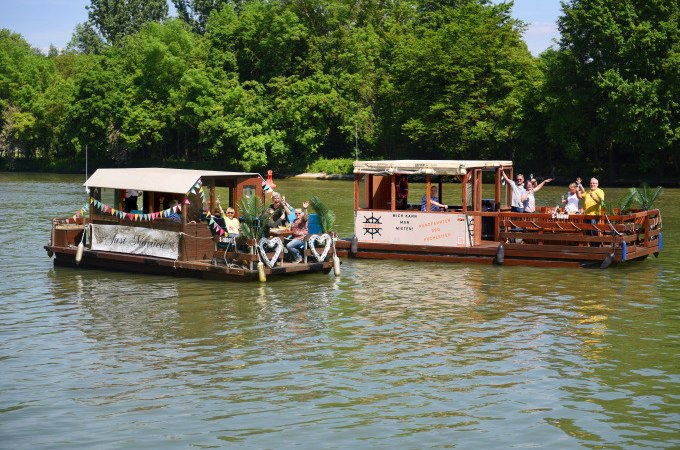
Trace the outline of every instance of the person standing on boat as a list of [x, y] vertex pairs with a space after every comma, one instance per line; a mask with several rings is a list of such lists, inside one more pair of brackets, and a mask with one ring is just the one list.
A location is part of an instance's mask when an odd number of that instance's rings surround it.
[[580, 185], [581, 179], [577, 177], [577, 182], [570, 183], [568, 192], [566, 198], [562, 197], [562, 202], [564, 206], [566, 212], [570, 214], [574, 214], [578, 213], [579, 209], [579, 201], [582, 195], [578, 187]]
[[128, 189], [125, 193], [124, 206], [124, 212], [129, 213], [134, 210], [138, 210], [138, 202], [137, 204], [139, 194], [137, 190], [132, 189]]
[[269, 228], [276, 228], [288, 224], [288, 216], [290, 213], [289, 207], [285, 200], [285, 195], [283, 198], [279, 192], [274, 192], [272, 195], [272, 204], [270, 204], [268, 210], [270, 217], [268, 224]]
[[590, 183], [590, 190], [587, 191], [579, 184], [579, 191], [582, 191], [582, 197], [585, 203], [584, 208], [584, 215], [593, 215], [600, 216], [602, 212], [602, 203], [605, 197], [603, 190], [599, 188], [599, 181], [595, 178], [591, 178]]
[[524, 212], [528, 213], [532, 213], [536, 211], [535, 198], [534, 193], [541, 189], [544, 185], [553, 179], [549, 178], [538, 184], [535, 179], [527, 180], [526, 185], [526, 189], [527, 195], [526, 199], [523, 204], [524, 208]]
[[527, 198], [527, 193], [524, 187], [524, 175], [520, 173], [516, 177], [516, 182], [510, 179], [506, 174], [502, 166], [500, 166], [500, 171], [503, 177], [506, 181], [511, 187], [512, 191], [511, 207], [511, 211], [521, 213], [525, 212], [524, 209], [524, 203]]
[[[599, 216], [596, 218], [587, 219], [594, 227], [599, 221], [599, 217], [602, 212], [602, 203], [605, 197], [603, 190], [599, 188], [599, 181], [595, 178], [591, 178], [590, 183], [590, 190], [586, 191], [581, 185], [578, 190], [583, 192], [582, 197], [584, 200], [584, 214], [587, 216]], [[597, 230], [593, 230], [589, 232], [587, 229], [586, 233], [596, 237], [599, 234]], [[596, 242], [593, 246], [600, 246]]]
[[[435, 186], [431, 186], [430, 191], [430, 211], [447, 211], [448, 206], [439, 202], [439, 199], [437, 195], [439, 189]], [[425, 194], [422, 199], [421, 206], [421, 211], [427, 211], [427, 195]]]
[[295, 209], [295, 215], [296, 217], [291, 226], [292, 238], [286, 245], [291, 258], [294, 263], [300, 263], [303, 259], [300, 252], [305, 246], [304, 241], [305, 237], [308, 233], [308, 216], [307, 211], [309, 204], [308, 200], [303, 203], [304, 212], [299, 208]]

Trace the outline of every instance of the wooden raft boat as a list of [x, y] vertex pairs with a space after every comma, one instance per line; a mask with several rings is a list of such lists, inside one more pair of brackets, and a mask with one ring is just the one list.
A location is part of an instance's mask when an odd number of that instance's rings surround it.
[[[258, 194], [263, 202], [268, 185], [258, 173], [226, 172], [154, 168], [133, 169], [99, 169], [84, 183], [89, 193], [88, 203], [69, 219], [54, 219], [49, 244], [44, 247], [50, 257], [54, 255], [54, 265], [186, 277], [234, 280], [256, 280], [276, 276], [319, 272], [327, 275], [334, 267], [334, 236], [324, 234], [307, 236], [302, 263], [284, 262], [284, 247], [281, 239], [260, 239], [228, 238], [218, 219], [212, 212], [216, 204], [216, 186], [228, 190], [228, 205], [235, 208], [238, 217], [239, 198]], [[138, 194], [139, 209], [125, 212], [126, 192]]]
[[[542, 208], [534, 213], [513, 213], [509, 206], [512, 194], [511, 187], [502, 183], [501, 166], [512, 177], [512, 161], [447, 161], [401, 160], [397, 161], [358, 161], [354, 163], [354, 237], [337, 241], [338, 255], [358, 258], [389, 259], [421, 261], [568, 267], [594, 266], [604, 268], [614, 265], [643, 259], [652, 254], [657, 256], [662, 249], [662, 222], [659, 210], [637, 211], [622, 215], [587, 216], [580, 214], [566, 214], [555, 208]], [[446, 211], [430, 211], [430, 198], [426, 195], [426, 210], [421, 212], [421, 202], [409, 203], [404, 193], [409, 179], [425, 179], [425, 193], [433, 186], [438, 186], [439, 202], [448, 206]], [[483, 185], [483, 179], [493, 180], [493, 185]], [[483, 193], [493, 193], [493, 198], [483, 198]], [[460, 198], [454, 198], [452, 193], [459, 190]]]

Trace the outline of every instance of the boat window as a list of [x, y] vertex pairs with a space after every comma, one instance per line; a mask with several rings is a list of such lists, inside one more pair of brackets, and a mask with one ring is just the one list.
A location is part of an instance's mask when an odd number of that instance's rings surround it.
[[100, 199], [101, 203], [108, 205], [114, 208], [118, 208], [118, 204], [116, 196], [116, 190], [111, 188], [100, 188]]
[[252, 185], [244, 185], [243, 190], [243, 195], [246, 197], [251, 197], [254, 195], [256, 195], [256, 186]]

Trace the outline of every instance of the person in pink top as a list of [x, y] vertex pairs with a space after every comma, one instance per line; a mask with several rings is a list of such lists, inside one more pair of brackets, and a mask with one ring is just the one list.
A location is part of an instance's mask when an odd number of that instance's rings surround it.
[[304, 249], [304, 239], [308, 232], [308, 225], [307, 210], [309, 205], [309, 201], [305, 201], [303, 203], [304, 213], [300, 208], [295, 209], [295, 219], [291, 226], [291, 236], [292, 238], [286, 245], [291, 258], [294, 263], [300, 263], [303, 259], [300, 251]]

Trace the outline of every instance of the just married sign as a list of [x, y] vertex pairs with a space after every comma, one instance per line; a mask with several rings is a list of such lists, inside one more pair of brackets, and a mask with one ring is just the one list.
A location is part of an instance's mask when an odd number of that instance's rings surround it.
[[180, 234], [176, 232], [118, 225], [110, 225], [92, 224], [92, 249], [96, 250], [153, 256], [171, 259], [177, 259], [179, 254], [179, 242]]

